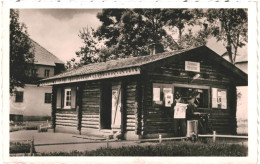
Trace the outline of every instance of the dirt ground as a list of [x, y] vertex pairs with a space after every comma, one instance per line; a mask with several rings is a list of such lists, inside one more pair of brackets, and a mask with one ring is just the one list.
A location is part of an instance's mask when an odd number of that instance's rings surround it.
[[[95, 150], [102, 147], [105, 148], [108, 146], [113, 148], [125, 146], [130, 146], [137, 145], [142, 146], [159, 144], [155, 142], [149, 142], [141, 143], [137, 141], [118, 141], [110, 140], [107, 146], [106, 140], [101, 140], [101, 138], [97, 138], [93, 137], [76, 135], [75, 134], [61, 133], [54, 133], [50, 130], [47, 132], [42, 132], [40, 133], [36, 130], [19, 130], [21, 131], [10, 132], [10, 141], [29, 140], [35, 139], [34, 140], [35, 148], [37, 153], [44, 152], [70, 152], [74, 150], [81, 151], [88, 151]], [[218, 142], [223, 142], [233, 144], [240, 144], [247, 145], [249, 141], [245, 140], [219, 140], [217, 139]]]
[[[40, 133], [36, 130], [20, 130], [22, 131], [11, 132], [10, 135], [10, 141], [29, 140], [35, 139], [34, 140], [34, 141], [36, 152], [70, 152], [74, 150], [80, 151], [84, 151], [89, 150], [87, 151], [95, 150], [102, 147], [107, 147], [107, 146], [115, 148], [118, 147], [136, 145], [148, 145], [148, 143], [141, 143], [133, 141], [132, 142], [126, 141], [116, 141], [110, 140], [108, 146], [106, 141], [104, 140], [96, 139], [92, 137], [86, 137], [73, 134], [61, 133], [45, 132]], [[41, 144], [47, 144], [45, 145], [38, 146], [36, 145], [40, 145]], [[149, 145], [153, 144], [157, 144], [155, 143], [149, 143]], [[51, 144], [55, 144], [56, 145], [51, 145]]]

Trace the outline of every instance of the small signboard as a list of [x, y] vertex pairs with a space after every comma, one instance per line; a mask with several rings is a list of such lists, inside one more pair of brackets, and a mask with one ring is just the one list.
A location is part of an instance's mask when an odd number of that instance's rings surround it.
[[160, 101], [160, 88], [153, 88], [153, 101]]
[[227, 91], [223, 89], [213, 88], [212, 89], [212, 108], [227, 109]]
[[174, 108], [174, 118], [177, 119], [185, 119], [186, 117], [186, 113], [187, 105], [189, 104], [177, 103], [175, 107]]
[[198, 62], [185, 61], [185, 71], [201, 72], [200, 71], [200, 63]]

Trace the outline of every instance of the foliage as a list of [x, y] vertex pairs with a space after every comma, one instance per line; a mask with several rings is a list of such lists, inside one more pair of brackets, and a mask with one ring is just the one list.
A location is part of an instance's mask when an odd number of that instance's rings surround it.
[[[20, 142], [10, 142], [9, 152], [10, 154], [17, 153], [30, 153], [31, 145], [30, 143]], [[33, 152], [35, 153], [35, 148], [33, 148]]]
[[240, 47], [244, 46], [247, 41], [248, 24], [247, 11], [246, 9], [208, 9], [206, 12], [207, 19], [210, 23], [211, 28], [213, 29], [212, 34], [216, 37], [218, 41], [222, 41], [226, 47], [230, 62], [234, 64], [236, 59], [238, 46], [239, 47]]
[[[169, 51], [203, 45], [205, 45], [208, 37], [212, 35], [216, 37], [218, 41], [223, 41], [233, 64], [235, 61], [238, 47], [242, 47], [247, 41], [247, 12], [243, 9], [159, 9], [104, 9], [96, 15], [102, 24], [95, 32], [94, 28], [90, 30], [86, 28], [80, 31], [79, 37], [83, 40], [84, 45], [76, 54], [80, 61], [74, 58], [67, 62], [67, 69], [73, 69], [86, 64], [129, 57], [146, 55], [154, 53], [154, 48], [158, 52]], [[175, 41], [172, 36], [174, 28], [177, 28], [179, 37], [178, 44]]]
[[163, 28], [162, 20], [162, 14], [161, 9], [105, 9], [97, 15], [102, 24], [97, 30], [95, 34], [101, 39], [101, 38], [105, 40], [105, 45], [110, 48], [113, 48], [115, 52], [114, 55], [118, 58], [122, 58], [130, 56], [137, 56], [148, 55], [150, 52], [150, 46], [153, 44], [162, 44], [162, 37], [166, 36], [166, 32]]
[[192, 14], [191, 10], [187, 9], [164, 9], [163, 12], [164, 18], [163, 16], [163, 21], [164, 21], [166, 25], [170, 26], [177, 27], [179, 35], [179, 41], [183, 40], [182, 39], [182, 34], [186, 25], [191, 24], [193, 23], [189, 20], [192, 20], [194, 18], [194, 14]]
[[24, 87], [24, 83], [28, 82], [28, 75], [30, 75], [30, 71], [33, 67], [34, 59], [34, 55], [30, 38], [28, 36], [25, 24], [19, 22], [19, 11], [17, 10], [11, 9], [10, 12], [10, 93], [14, 93], [15, 87]]
[[247, 154], [248, 148], [245, 146], [233, 144], [215, 143], [202, 143], [200, 142], [194, 143], [186, 141], [187, 142], [168, 142], [156, 145], [142, 146], [134, 146], [115, 148], [102, 148], [92, 151], [87, 151], [83, 152], [73, 151], [69, 153], [65, 152], [39, 153], [38, 156], [246, 156]]

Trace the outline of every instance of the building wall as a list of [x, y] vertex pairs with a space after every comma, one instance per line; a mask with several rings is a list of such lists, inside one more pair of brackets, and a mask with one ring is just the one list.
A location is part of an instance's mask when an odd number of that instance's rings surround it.
[[[174, 86], [183, 84], [187, 86], [205, 86], [209, 88], [208, 94], [210, 95], [210, 102], [208, 108], [198, 109], [199, 112], [207, 113], [210, 114], [210, 122], [212, 126], [212, 130], [214, 130], [221, 134], [236, 134], [236, 89], [232, 81], [233, 81], [232, 76], [225, 72], [223, 68], [219, 68], [216, 66], [212, 65], [206, 61], [203, 61], [200, 66], [200, 75], [201, 75], [198, 79], [194, 80], [191, 78], [196, 74], [193, 72], [189, 72], [185, 71], [184, 66], [184, 60], [180, 60], [177, 62], [172, 62], [164, 63], [159, 67], [152, 69], [147, 69], [147, 78], [143, 80], [146, 87], [145, 93], [144, 112], [146, 117], [144, 123], [144, 135], [163, 133], [172, 133], [172, 126], [173, 118], [170, 114], [170, 108], [167, 108], [162, 105], [154, 105], [153, 100], [153, 84], [161, 84], [163, 88], [172, 88], [172, 91], [174, 91]], [[217, 88], [226, 89], [227, 93], [227, 109], [218, 109], [212, 108], [211, 88]], [[191, 61], [197, 61], [194, 59], [185, 59]], [[199, 61], [201, 59], [195, 58]]]
[[45, 76], [45, 70], [50, 70], [49, 75], [49, 77], [54, 76], [54, 67], [52, 66], [36, 65], [37, 73], [38, 77], [41, 78], [48, 78], [46, 77]]
[[16, 114], [26, 116], [51, 116], [51, 103], [45, 103], [45, 93], [51, 93], [52, 91], [52, 87], [48, 86], [41, 87], [37, 87], [37, 85], [25, 85], [25, 87], [23, 88], [17, 88], [17, 91], [23, 91], [23, 102], [15, 102], [15, 95], [11, 96], [10, 97], [10, 114]]

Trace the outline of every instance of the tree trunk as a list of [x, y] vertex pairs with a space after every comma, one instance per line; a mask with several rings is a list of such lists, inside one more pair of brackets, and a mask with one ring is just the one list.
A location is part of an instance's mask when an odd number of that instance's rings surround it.
[[234, 64], [232, 56], [232, 49], [231, 40], [231, 36], [229, 35], [227, 35], [227, 46], [226, 47], [230, 62], [233, 64]]

